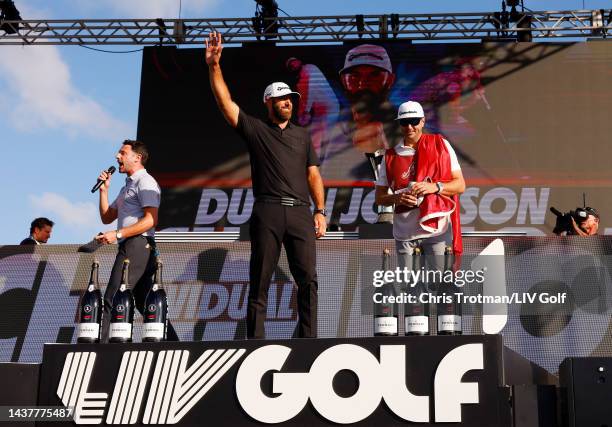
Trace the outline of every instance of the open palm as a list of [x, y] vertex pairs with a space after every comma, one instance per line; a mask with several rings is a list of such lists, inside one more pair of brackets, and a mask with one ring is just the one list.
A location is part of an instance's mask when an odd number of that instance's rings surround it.
[[222, 41], [222, 37], [220, 33], [216, 32], [211, 32], [205, 42], [206, 50], [205, 54], [205, 58], [207, 65], [218, 64], [220, 60], [221, 54], [223, 48]]

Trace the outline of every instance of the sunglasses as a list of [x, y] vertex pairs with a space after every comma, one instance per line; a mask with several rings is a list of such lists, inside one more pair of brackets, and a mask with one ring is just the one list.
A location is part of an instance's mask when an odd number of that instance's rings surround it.
[[416, 126], [421, 122], [422, 118], [406, 118], [404, 119], [400, 119], [399, 122], [400, 126], [405, 127], [409, 126], [407, 125]]

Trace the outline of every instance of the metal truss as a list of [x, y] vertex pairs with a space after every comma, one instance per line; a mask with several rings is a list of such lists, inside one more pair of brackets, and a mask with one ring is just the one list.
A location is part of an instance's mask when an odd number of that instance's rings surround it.
[[266, 21], [261, 31], [255, 31], [253, 18], [186, 19], [176, 20], [134, 19], [108, 20], [29, 20], [0, 22], [0, 45], [148, 45], [171, 44], [201, 44], [211, 30], [223, 33], [226, 44], [238, 44], [268, 39], [277, 43], [287, 44], [339, 42], [362, 39], [398, 39], [420, 41], [451, 40], [470, 40], [520, 38], [520, 34], [531, 32], [532, 39], [546, 39], [566, 37], [598, 37], [605, 38], [612, 29], [612, 9], [596, 10], [554, 11], [531, 11], [525, 14], [477, 13], [433, 14], [363, 15], [362, 26], [358, 26], [357, 15], [316, 17], [280, 17], [275, 21]]

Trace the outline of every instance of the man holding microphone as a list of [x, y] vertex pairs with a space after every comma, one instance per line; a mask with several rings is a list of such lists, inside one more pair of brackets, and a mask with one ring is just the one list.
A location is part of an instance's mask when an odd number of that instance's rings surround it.
[[[109, 171], [103, 171], [98, 178], [102, 183], [99, 193], [99, 211], [102, 222], [107, 225], [117, 219], [117, 229], [101, 233], [95, 239], [102, 244], [118, 243], [118, 251], [104, 296], [104, 312], [102, 324], [101, 342], [108, 342], [113, 297], [120, 286], [123, 262], [126, 258], [130, 260], [129, 280], [134, 296], [137, 310], [144, 313], [144, 301], [152, 285], [152, 277], [155, 270], [156, 247], [154, 237], [155, 229], [158, 219], [158, 209], [160, 204], [161, 190], [155, 179], [146, 171], [145, 166], [148, 159], [148, 151], [143, 141], [125, 140], [116, 156], [119, 172], [127, 175], [126, 182], [116, 199], [109, 205], [108, 194], [111, 178]], [[178, 341], [178, 337], [172, 325], [168, 321], [167, 330], [167, 341]]]

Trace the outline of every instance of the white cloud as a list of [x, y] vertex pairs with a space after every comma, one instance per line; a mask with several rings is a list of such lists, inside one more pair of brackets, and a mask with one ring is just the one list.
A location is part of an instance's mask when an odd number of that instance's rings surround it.
[[49, 218], [55, 222], [51, 243], [57, 244], [66, 243], [89, 242], [98, 232], [116, 229], [117, 225], [117, 221], [107, 225], [103, 225], [100, 220], [97, 205], [92, 202], [74, 202], [62, 195], [50, 192], [46, 192], [39, 195], [30, 195], [28, 196], [32, 210], [32, 217], [44, 216]]
[[113, 9], [117, 13], [127, 18], [174, 18], [178, 17], [179, 9], [179, 2], [176, 0], [160, 0], [156, 1], [146, 0], [132, 0], [128, 1], [122, 0], [111, 0], [104, 2], [105, 8]]
[[[94, 100], [82, 94], [73, 84], [69, 68], [62, 58], [56, 46], [3, 46], [0, 58], [0, 79], [4, 80], [7, 91], [3, 95], [5, 100], [9, 98], [14, 102], [10, 110], [4, 109], [14, 127], [21, 131], [38, 131], [46, 129], [59, 129], [74, 137], [83, 135], [95, 138], [116, 139], [133, 133], [132, 127], [113, 116]], [[0, 104], [6, 104], [6, 100]]]
[[[111, 16], [129, 19], [134, 18], [148, 19], [153, 18], [165, 18], [174, 19], [178, 18], [179, 12], [179, 0], [108, 0], [103, 2], [89, 2], [85, 3], [79, 1], [81, 7], [85, 7], [93, 12], [105, 12], [105, 18]], [[181, 17], [202, 17], [206, 11], [218, 3], [218, 0], [182, 0], [181, 11]]]
[[49, 217], [54, 221], [61, 222], [62, 226], [84, 228], [90, 228], [94, 223], [99, 229], [98, 220], [98, 212], [96, 206], [93, 202], [72, 202], [63, 196], [56, 193], [46, 192], [41, 195], [30, 195], [29, 198], [31, 204], [38, 215], [43, 215]]
[[[58, 129], [73, 138], [86, 137], [107, 141], [119, 140], [134, 134], [135, 125], [124, 122], [105, 109], [99, 102], [84, 94], [74, 85], [69, 67], [56, 46], [42, 46], [3, 46], [0, 56], [0, 112], [8, 119], [14, 128], [22, 132], [38, 132], [50, 129]], [[96, 17], [113, 15], [122, 18], [177, 18], [179, 10], [179, 0], [118, 0], [78, 2], [70, 0], [63, 3], [65, 7], [72, 4], [72, 9], [82, 10], [86, 15], [92, 14]], [[27, 17], [45, 18], [52, 14], [57, 16], [58, 10], [51, 12], [47, 3], [40, 3], [35, 0], [25, 1], [18, 2], [22, 16]], [[219, 0], [182, 0], [182, 16], [204, 15], [205, 11]]]

